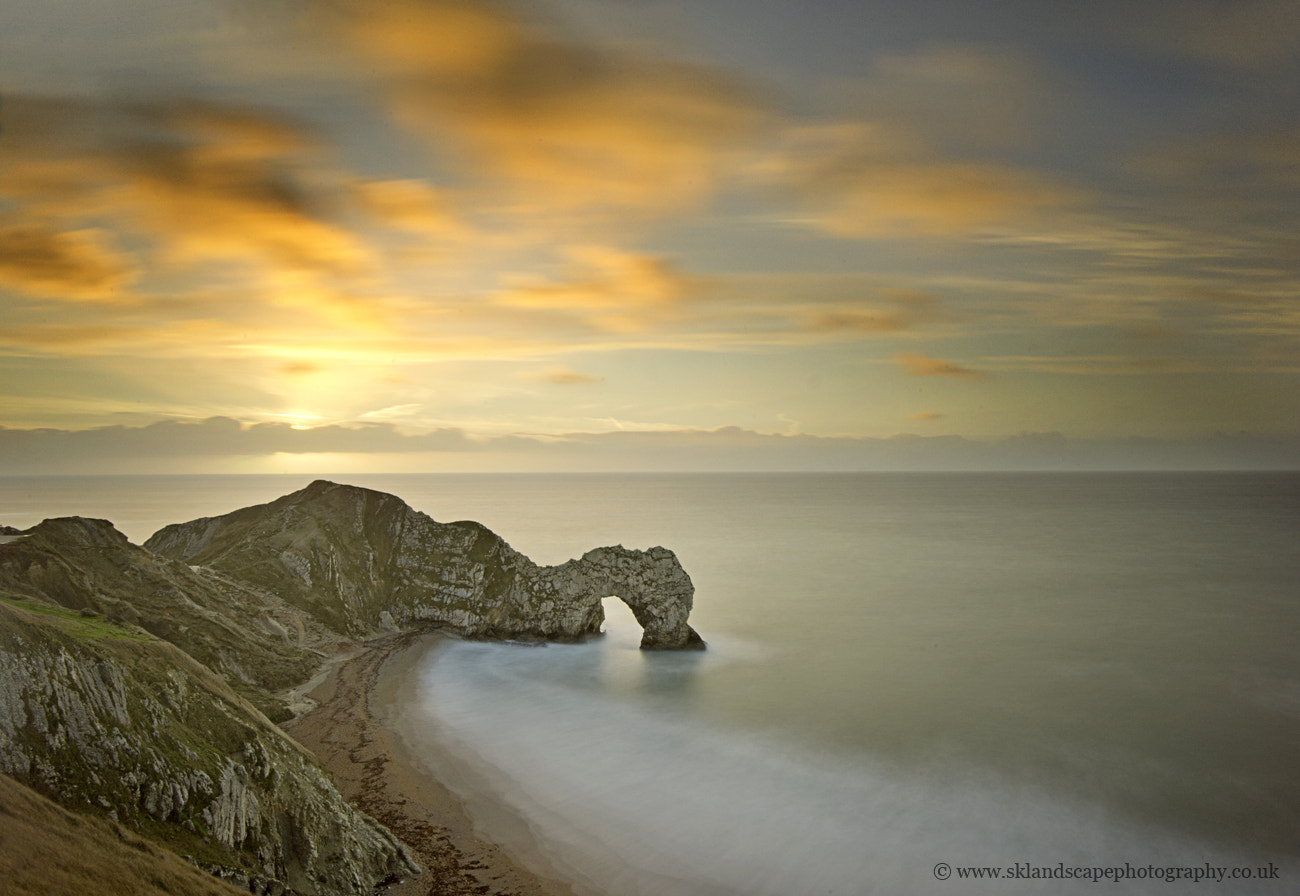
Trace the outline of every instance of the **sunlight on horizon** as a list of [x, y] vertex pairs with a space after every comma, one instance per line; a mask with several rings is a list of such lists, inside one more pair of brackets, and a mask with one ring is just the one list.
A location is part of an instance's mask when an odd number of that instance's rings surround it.
[[[354, 468], [384, 463], [370, 454], [430, 453], [436, 465], [476, 469], [495, 439], [507, 466], [691, 466], [679, 445], [741, 429], [783, 453], [758, 460], [731, 451], [737, 465], [823, 466], [843, 439], [925, 438], [933, 456], [948, 442], [1204, 442], [1226, 432], [1274, 446], [1233, 455], [1201, 450], [1207, 462], [1300, 465], [1300, 411], [1299, 272], [1284, 247], [1300, 242], [1295, 80], [1300, 34], [1242, 14], [1221, 30], [1199, 1], [1069, 11], [956, 3], [768, 3], [758, 12], [728, 0], [587, 3], [570, 0], [341, 0], [312, 8], [214, 8], [204, 0], [136, 0], [110, 15], [85, 0], [16, 0], [0, 39], [0, 307], [0, 426], [15, 445], [15, 470], [98, 464], [85, 431], [125, 429], [136, 452], [181, 451], [155, 423], [216, 419], [286, 423], [303, 438], [231, 445], [230, 456], [345, 452]], [[564, 438], [567, 458], [531, 452], [537, 436]], [[678, 443], [624, 439], [625, 428], [677, 434]], [[358, 430], [347, 444], [313, 433], [319, 425]], [[570, 433], [604, 436], [599, 460]], [[1192, 449], [1160, 450], [1175, 465]]]

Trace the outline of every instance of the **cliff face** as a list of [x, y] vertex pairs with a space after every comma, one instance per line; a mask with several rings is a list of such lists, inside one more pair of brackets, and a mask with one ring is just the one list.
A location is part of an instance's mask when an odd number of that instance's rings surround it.
[[0, 589], [47, 600], [74, 610], [85, 610], [127, 625], [136, 625], [173, 644], [238, 685], [248, 695], [287, 688], [308, 678], [321, 659], [305, 648], [322, 640], [323, 629], [318, 623], [275, 596], [206, 570], [163, 558], [131, 543], [107, 521], [76, 518], [49, 519], [0, 547]]
[[0, 771], [72, 809], [100, 815], [158, 837], [176, 849], [265, 892], [290, 888], [304, 894], [362, 894], [388, 878], [408, 876], [416, 870], [405, 848], [389, 832], [345, 802], [310, 756], [209, 670], [172, 645], [145, 634], [33, 600], [0, 598]]
[[174, 854], [106, 820], [89, 818], [68, 811], [0, 774], [0, 827], [3, 831], [3, 846], [0, 850], [0, 876], [7, 896], [62, 896], [88, 894], [131, 894], [135, 896], [248, 896], [248, 888], [236, 889], [186, 862]]
[[694, 586], [672, 552], [662, 547], [643, 552], [616, 547], [601, 548], [556, 567], [539, 567], [480, 524], [469, 522], [439, 523], [389, 494], [321, 481], [267, 505], [163, 528], [144, 544], [150, 552], [210, 569], [281, 597], [342, 634], [356, 635], [427, 620], [446, 624], [471, 637], [573, 640], [599, 631], [604, 618], [601, 598], [616, 595], [630, 606], [644, 630], [642, 646], [649, 649], [699, 648], [704, 644], [687, 622], [693, 599]]
[[[603, 621], [602, 597], [617, 596], [627, 603], [644, 629], [642, 648], [676, 649], [704, 647], [688, 623], [694, 587], [671, 550], [603, 547], [556, 567], [539, 567], [481, 525], [472, 522], [438, 523], [391, 495], [318, 481], [273, 503], [165, 528], [139, 548], [103, 519], [55, 518], [26, 531], [0, 530], [0, 772], [73, 810], [101, 816], [163, 843], [257, 892], [349, 896], [366, 893], [389, 878], [418, 873], [407, 850], [385, 828], [344, 802], [314, 759], [270, 721], [288, 714], [275, 692], [303, 683], [341, 641], [382, 631], [438, 623], [471, 637], [570, 640], [596, 633]], [[0, 802], [1, 836], [10, 836], [7, 805]]]

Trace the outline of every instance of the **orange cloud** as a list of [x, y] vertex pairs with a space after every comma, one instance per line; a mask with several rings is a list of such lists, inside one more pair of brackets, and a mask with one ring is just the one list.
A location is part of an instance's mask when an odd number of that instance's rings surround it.
[[1023, 222], [1041, 210], [1062, 203], [1062, 192], [1023, 173], [989, 163], [938, 163], [918, 166], [904, 165], [869, 166], [851, 174], [838, 198], [832, 199], [823, 208], [821, 223], [831, 233], [844, 236], [954, 236]]
[[72, 322], [18, 324], [0, 329], [0, 346], [21, 352], [48, 353], [61, 355], [146, 354], [152, 357], [188, 357], [210, 354], [213, 346], [227, 346], [237, 343], [241, 335], [237, 327], [208, 320], [161, 321], [137, 318], [113, 319], [95, 317]]
[[552, 367], [545, 370], [532, 373], [528, 375], [529, 379], [555, 385], [582, 385], [603, 383], [605, 378], [588, 374], [584, 374], [565, 367]]
[[369, 266], [369, 253], [364, 243], [330, 219], [331, 196], [308, 159], [314, 145], [306, 132], [261, 111], [198, 102], [157, 104], [93, 103], [6, 97], [6, 140], [0, 143], [0, 195], [20, 203], [18, 214], [101, 221], [149, 237], [162, 255], [174, 261], [235, 260], [335, 274], [356, 274]]
[[904, 324], [898, 315], [890, 313], [882, 313], [870, 311], [834, 311], [815, 314], [811, 322], [811, 328], [815, 330], [834, 331], [845, 331], [871, 333], [884, 333], [897, 332], [904, 329]]
[[286, 363], [280, 366], [280, 372], [286, 375], [295, 377], [302, 376], [308, 376], [320, 372], [324, 369], [320, 364], [308, 361], [295, 361]]
[[669, 315], [680, 299], [697, 291], [702, 286], [697, 280], [681, 273], [668, 260], [602, 247], [574, 247], [567, 250], [571, 262], [561, 282], [522, 283], [495, 298], [497, 303], [509, 307], [542, 311], [558, 311], [573, 314], [602, 329], [625, 331], [640, 329]]
[[909, 375], [925, 377], [934, 376], [968, 379], [981, 379], [986, 378], [987, 374], [957, 365], [951, 362], [917, 355], [910, 355], [900, 354], [893, 358], [894, 363], [902, 367]]
[[125, 290], [136, 278], [138, 272], [132, 260], [108, 247], [104, 232], [93, 229], [60, 231], [35, 223], [0, 224], [0, 282], [24, 292], [59, 299], [82, 301], [120, 301], [126, 297]]
[[[451, 231], [450, 213], [439, 213], [434, 189], [411, 181], [368, 183], [356, 190], [357, 180], [319, 165], [311, 132], [264, 110], [198, 102], [136, 103], [6, 97], [0, 153], [0, 200], [12, 206], [0, 224], [0, 282], [28, 293], [102, 303], [123, 298], [128, 286], [137, 286], [133, 318], [67, 321], [73, 330], [55, 331], [33, 322], [14, 321], [29, 340], [52, 345], [62, 334], [83, 349], [97, 343], [73, 332], [100, 323], [116, 335], [106, 345], [134, 332], [147, 344], [146, 327], [194, 326], [191, 316], [215, 316], [258, 331], [275, 323], [275, 308], [293, 309], [297, 316], [287, 325], [302, 329], [307, 314], [317, 323], [376, 331], [389, 324], [388, 298], [376, 296], [379, 259], [359, 228], [343, 222], [344, 213], [362, 211], [363, 223]], [[163, 302], [149, 296], [179, 274], [200, 275], [207, 284], [236, 296], [233, 305], [202, 300], [194, 287]], [[132, 244], [140, 261], [114, 250], [113, 243]]]
[[894, 289], [879, 290], [882, 299], [892, 308], [859, 308], [839, 309], [817, 312], [811, 317], [810, 328], [815, 331], [837, 332], [886, 333], [902, 332], [941, 315], [939, 299], [931, 293], [918, 290]]
[[807, 223], [836, 236], [877, 238], [946, 237], [974, 235], [1006, 228], [1023, 228], [1041, 219], [1045, 213], [1080, 201], [1079, 192], [1025, 170], [993, 162], [928, 159], [925, 144], [905, 129], [869, 123], [792, 129], [784, 149], [755, 166], [755, 174], [794, 193], [808, 211]]
[[596, 207], [663, 213], [706, 196], [724, 171], [727, 154], [764, 116], [752, 93], [707, 67], [636, 57], [625, 52], [558, 39], [529, 28], [494, 5], [466, 0], [355, 2], [343, 4], [344, 15], [329, 20], [332, 30], [370, 71], [379, 71], [395, 116], [443, 150], [450, 140], [479, 174], [509, 179], [515, 189], [530, 188], [534, 199], [555, 208]]
[[1062, 203], [1064, 193], [1023, 173], [990, 163], [941, 163], [925, 164], [885, 163], [817, 173], [807, 185], [816, 198], [818, 225], [836, 236], [885, 238], [961, 236], [1024, 222], [1040, 211]]
[[118, 163], [127, 180], [122, 196], [147, 230], [170, 241], [170, 249], [184, 257], [236, 258], [251, 254], [291, 268], [346, 274], [362, 270], [369, 260], [365, 246], [343, 228], [329, 221], [321, 211], [322, 197], [315, 196], [286, 155], [298, 147], [290, 140], [276, 138], [274, 122], [262, 122], [261, 130], [250, 127], [257, 123], [239, 119], [233, 128], [227, 115], [209, 115], [205, 109], [187, 108], [169, 121], [186, 142], [124, 149]]
[[354, 201], [370, 218], [383, 225], [412, 233], [441, 237], [465, 235], [468, 229], [455, 212], [445, 192], [421, 180], [413, 179], [358, 181], [352, 186]]

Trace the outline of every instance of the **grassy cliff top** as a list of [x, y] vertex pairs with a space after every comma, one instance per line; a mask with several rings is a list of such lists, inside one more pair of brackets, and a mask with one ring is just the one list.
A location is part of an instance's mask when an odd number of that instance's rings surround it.
[[192, 896], [234, 896], [241, 891], [196, 868], [169, 851], [111, 822], [71, 813], [6, 776], [0, 775], [0, 874], [5, 893], [15, 896], [84, 896], [90, 892], [99, 896], [165, 896], [182, 893]]
[[88, 640], [101, 638], [146, 641], [158, 640], [153, 636], [137, 628], [130, 628], [110, 622], [91, 612], [73, 610], [41, 600], [0, 591], [0, 603], [37, 615], [54, 624], [63, 632], [79, 640]]

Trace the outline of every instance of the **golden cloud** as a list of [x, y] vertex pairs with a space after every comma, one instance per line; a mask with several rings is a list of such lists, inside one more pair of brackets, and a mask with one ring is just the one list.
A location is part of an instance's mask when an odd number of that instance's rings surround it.
[[105, 233], [95, 229], [61, 231], [33, 223], [0, 223], [0, 283], [24, 292], [53, 298], [80, 301], [122, 301], [126, 296], [125, 290], [137, 278], [137, 268], [128, 257], [110, 248]]
[[190, 107], [169, 118], [177, 135], [189, 142], [123, 148], [118, 160], [119, 170], [127, 177], [121, 195], [145, 229], [170, 241], [170, 249], [184, 257], [219, 258], [258, 256], [280, 266], [340, 274], [356, 273], [366, 266], [369, 254], [361, 241], [323, 215], [325, 200], [306, 185], [301, 165], [289, 162], [288, 153], [299, 148], [296, 141], [284, 139], [279, 123], [255, 120], [246, 112], [232, 122], [230, 115], [214, 116], [204, 109]]
[[278, 370], [283, 374], [293, 377], [309, 376], [323, 371], [325, 368], [321, 365], [315, 362], [307, 361], [293, 361], [282, 364]]
[[864, 308], [860, 307], [840, 308], [816, 312], [812, 315], [809, 328], [815, 331], [857, 333], [894, 333], [909, 330], [922, 323], [934, 320], [942, 315], [940, 301], [933, 293], [911, 289], [880, 289], [879, 293], [886, 307]]
[[452, 203], [445, 192], [424, 181], [415, 179], [358, 181], [352, 185], [354, 201], [371, 219], [385, 226], [413, 233], [438, 237], [453, 237], [468, 234], [468, 228], [455, 212]]
[[900, 354], [893, 358], [894, 363], [900, 366], [911, 376], [926, 377], [934, 376], [967, 379], [981, 379], [986, 378], [987, 374], [971, 369], [960, 366], [951, 362], [917, 355]]
[[370, 253], [359, 239], [329, 219], [330, 199], [307, 158], [313, 147], [308, 133], [262, 111], [202, 103], [83, 103], [41, 98], [6, 99], [6, 139], [0, 146], [0, 195], [20, 203], [20, 213], [67, 219], [93, 219], [149, 237], [165, 257], [181, 261], [231, 259], [337, 274], [355, 274], [368, 266]]
[[465, 0], [389, 0], [381, 3], [352, 1], [340, 5], [345, 13], [330, 20], [334, 32], [370, 71], [379, 70], [393, 111], [404, 124], [444, 149], [449, 141], [460, 148], [463, 160], [490, 178], [504, 177], [552, 208], [600, 207], [663, 213], [707, 196], [724, 171], [728, 151], [753, 131], [764, 115], [753, 94], [712, 68], [637, 57], [624, 52], [558, 39], [531, 29], [493, 5]]
[[[61, 343], [78, 352], [120, 350], [123, 345], [156, 346], [150, 334], [180, 330], [202, 338], [205, 349], [228, 347], [228, 332], [213, 338], [213, 317], [244, 333], [276, 326], [309, 329], [305, 314], [316, 324], [377, 333], [390, 323], [389, 297], [377, 294], [378, 259], [361, 232], [340, 222], [345, 213], [362, 211], [365, 223], [450, 231], [449, 215], [437, 220], [436, 191], [411, 181], [364, 183], [319, 165], [319, 148], [309, 131], [264, 110], [199, 102], [138, 103], [18, 97], [3, 105], [5, 138], [0, 144], [0, 199], [13, 207], [0, 222], [0, 283], [27, 293], [104, 304], [125, 298], [127, 287], [135, 286], [132, 317], [85, 316], [56, 328], [17, 319], [11, 337], [41, 352]], [[178, 276], [191, 278], [177, 296], [162, 297]], [[132, 245], [140, 261], [114, 249], [114, 244]], [[205, 288], [195, 287], [195, 274], [204, 278]]]
[[1026, 229], [1050, 212], [1079, 202], [1079, 191], [1023, 169], [989, 161], [955, 161], [928, 157], [924, 143], [905, 129], [867, 122], [791, 129], [784, 148], [754, 167], [755, 174], [791, 192], [802, 201], [810, 216], [804, 222], [841, 237], [894, 238], [966, 236], [1009, 229]]
[[814, 315], [811, 322], [811, 329], [826, 331], [841, 331], [871, 333], [887, 333], [898, 332], [904, 329], [904, 323], [897, 315], [887, 312], [880, 312], [864, 310], [822, 312]]
[[119, 344], [124, 341], [136, 343], [147, 335], [140, 328], [127, 326], [89, 323], [85, 324], [50, 324], [7, 326], [0, 338], [0, 344], [9, 349], [18, 349], [28, 351], [56, 351], [70, 354], [93, 353], [103, 347]]
[[1043, 210], [1064, 204], [1069, 194], [1028, 174], [991, 163], [935, 163], [929, 164], [886, 163], [865, 165], [853, 169], [817, 172], [806, 184], [819, 208], [817, 221], [824, 230], [837, 236], [886, 238], [959, 236], [1024, 224]]
[[535, 283], [519, 280], [513, 288], [495, 297], [496, 303], [507, 307], [540, 311], [557, 311], [574, 315], [601, 329], [625, 332], [638, 330], [669, 317], [681, 299], [698, 291], [703, 286], [700, 281], [682, 273], [664, 258], [625, 252], [607, 247], [571, 247], [565, 251], [571, 261], [560, 282]]
[[604, 378], [597, 376], [578, 372], [566, 367], [552, 367], [544, 370], [531, 373], [527, 375], [528, 379], [554, 385], [583, 385], [600, 383], [604, 382]]
[[0, 330], [0, 346], [16, 351], [81, 356], [113, 354], [126, 355], [146, 353], [153, 357], [190, 357], [209, 354], [214, 345], [227, 346], [237, 344], [241, 335], [238, 328], [210, 320], [160, 321], [134, 318], [121, 320], [88, 318], [74, 322], [45, 322], [13, 325]]

